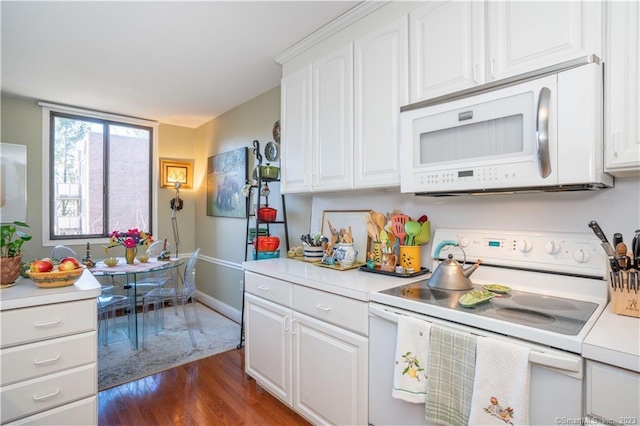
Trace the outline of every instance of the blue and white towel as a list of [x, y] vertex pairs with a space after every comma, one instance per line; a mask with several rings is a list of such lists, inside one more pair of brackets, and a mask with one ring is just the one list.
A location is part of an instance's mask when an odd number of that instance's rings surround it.
[[427, 372], [431, 323], [401, 315], [398, 321], [392, 397], [414, 403], [425, 403], [427, 386]]
[[530, 383], [529, 348], [515, 344], [485, 337], [477, 337], [476, 371], [469, 424], [478, 425], [529, 425], [529, 399]]
[[426, 408], [426, 420], [440, 425], [461, 426], [469, 424], [469, 417], [473, 392], [476, 363], [476, 336], [471, 334], [433, 325], [431, 331]]

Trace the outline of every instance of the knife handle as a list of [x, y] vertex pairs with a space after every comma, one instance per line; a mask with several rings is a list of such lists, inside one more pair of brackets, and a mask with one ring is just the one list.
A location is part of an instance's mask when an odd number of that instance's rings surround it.
[[612, 244], [614, 248], [618, 246], [617, 245], [623, 242], [623, 237], [621, 233], [615, 233], [613, 236], [613, 242]]
[[608, 241], [605, 235], [599, 225], [596, 221], [590, 221], [588, 225], [593, 231], [598, 238], [604, 243], [608, 243]]

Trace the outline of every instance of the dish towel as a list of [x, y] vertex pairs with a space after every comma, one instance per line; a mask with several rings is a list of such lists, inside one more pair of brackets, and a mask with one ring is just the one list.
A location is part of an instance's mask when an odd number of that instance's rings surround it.
[[478, 337], [476, 351], [477, 353], [473, 395], [469, 424], [478, 425], [529, 425], [529, 394], [530, 384], [529, 349], [525, 347], [511, 343], [485, 337]]
[[426, 410], [426, 419], [431, 422], [444, 425], [466, 426], [469, 422], [469, 417], [473, 392], [476, 363], [476, 336], [471, 334], [433, 325], [431, 331], [429, 358]]
[[401, 315], [398, 321], [394, 371], [392, 397], [414, 403], [425, 403], [426, 399], [427, 379], [426, 369], [428, 365], [429, 347], [431, 323]]

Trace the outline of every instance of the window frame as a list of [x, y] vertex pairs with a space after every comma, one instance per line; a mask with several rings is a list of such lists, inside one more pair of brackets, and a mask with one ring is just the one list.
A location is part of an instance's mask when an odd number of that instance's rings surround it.
[[[77, 116], [83, 118], [110, 122], [109, 124], [118, 124], [148, 127], [151, 131], [151, 216], [152, 229], [148, 231], [157, 236], [158, 217], [157, 204], [159, 179], [158, 174], [159, 170], [158, 161], [158, 131], [159, 123], [155, 121], [103, 112], [42, 102], [38, 102], [42, 109], [42, 246], [69, 245], [77, 245], [86, 244], [88, 237], [91, 243], [100, 244], [105, 244], [109, 241], [108, 237], [98, 238], [83, 236], [70, 236], [70, 238], [51, 238], [52, 219], [51, 214], [51, 184], [49, 179], [52, 165], [50, 156], [51, 140], [52, 113]], [[108, 199], [107, 204], [104, 208], [108, 208]]]

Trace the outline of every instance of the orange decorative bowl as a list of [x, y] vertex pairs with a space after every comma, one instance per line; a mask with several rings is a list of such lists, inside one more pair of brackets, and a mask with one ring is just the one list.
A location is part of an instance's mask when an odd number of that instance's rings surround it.
[[65, 271], [54, 270], [49, 272], [43, 272], [27, 271], [29, 278], [34, 282], [36, 286], [43, 288], [53, 288], [73, 285], [80, 277], [87, 266], [81, 265], [80, 267], [73, 270]]

